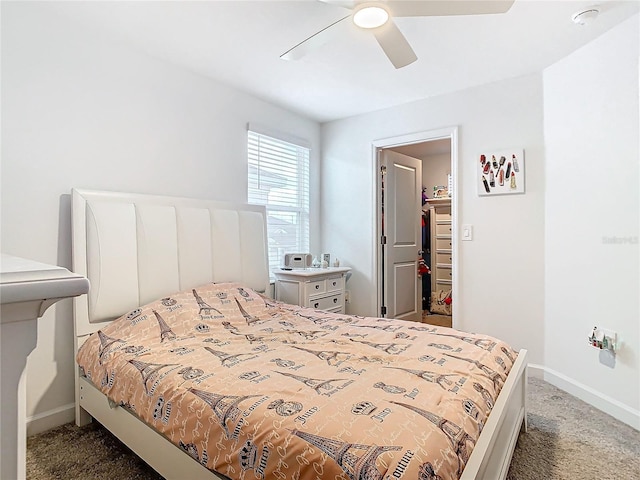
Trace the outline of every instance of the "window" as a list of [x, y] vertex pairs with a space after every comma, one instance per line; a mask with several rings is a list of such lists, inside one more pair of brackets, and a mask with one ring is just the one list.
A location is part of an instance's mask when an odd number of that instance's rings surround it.
[[293, 143], [257, 132], [250, 128], [248, 135], [248, 203], [266, 205], [269, 258], [270, 271], [281, 266], [286, 253], [303, 253], [309, 251], [309, 148], [301, 141]]

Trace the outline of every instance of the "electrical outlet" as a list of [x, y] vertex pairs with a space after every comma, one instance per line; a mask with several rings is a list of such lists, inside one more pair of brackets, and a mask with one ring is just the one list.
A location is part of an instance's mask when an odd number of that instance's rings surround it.
[[349, 290], [345, 290], [345, 303], [350, 303], [350, 292]]

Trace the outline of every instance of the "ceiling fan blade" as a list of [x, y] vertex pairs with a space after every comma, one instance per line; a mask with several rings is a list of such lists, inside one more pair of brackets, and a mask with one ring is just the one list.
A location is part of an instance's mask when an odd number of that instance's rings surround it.
[[417, 60], [417, 56], [404, 36], [393, 21], [390, 19], [385, 25], [373, 31], [374, 36], [393, 65], [398, 69], [410, 64]]
[[280, 58], [287, 60], [297, 60], [301, 58], [310, 51], [326, 43], [338, 35], [343, 28], [351, 28], [350, 22], [345, 22], [345, 20], [351, 17], [351, 15], [347, 15], [311, 36], [301, 42], [281, 55]]
[[495, 14], [506, 13], [512, 6], [515, 0], [425, 0], [421, 1], [401, 0], [389, 0], [387, 4], [393, 16], [398, 17], [427, 16], [471, 15], [484, 14]]

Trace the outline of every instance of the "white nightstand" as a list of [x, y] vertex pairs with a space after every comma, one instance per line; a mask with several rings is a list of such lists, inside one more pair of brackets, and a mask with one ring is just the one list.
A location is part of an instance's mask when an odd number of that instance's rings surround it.
[[280, 269], [272, 271], [276, 277], [275, 292], [276, 300], [292, 304], [339, 313], [345, 313], [345, 289], [346, 275], [351, 269], [347, 267], [330, 267], [328, 268], [316, 268], [285, 270]]

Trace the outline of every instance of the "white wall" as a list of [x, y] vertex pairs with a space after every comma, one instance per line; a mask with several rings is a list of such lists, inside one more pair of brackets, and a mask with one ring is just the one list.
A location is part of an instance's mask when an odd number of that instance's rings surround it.
[[[547, 180], [545, 219], [546, 268], [545, 311], [545, 366], [551, 370], [548, 378], [640, 429], [640, 372], [639, 243], [639, 129], [639, 16], [635, 16], [544, 71], [544, 126]], [[586, 336], [595, 325], [618, 331], [623, 344], [613, 365], [610, 358], [587, 345]], [[609, 243], [616, 238], [624, 243]]]
[[428, 155], [421, 158], [422, 162], [422, 186], [426, 188], [426, 193], [429, 199], [433, 197], [434, 187], [439, 186], [444, 186], [446, 190], [448, 183], [448, 175], [451, 174], [451, 153], [446, 154], [432, 155]]
[[[246, 201], [246, 124], [253, 121], [311, 141], [312, 205], [318, 205], [319, 124], [233, 89], [101, 39], [97, 34], [64, 23], [40, 4], [26, 3], [2, 4], [2, 118], [1, 239], [3, 252], [70, 268], [70, 215], [69, 192], [74, 187], [198, 197], [234, 201]], [[73, 396], [73, 331], [70, 301], [57, 303], [39, 322], [38, 346], [28, 359], [27, 415], [41, 422], [42, 429], [70, 419]], [[312, 246], [317, 246], [318, 209], [312, 210]], [[40, 420], [41, 416], [58, 412], [57, 416]]]
[[[543, 362], [544, 246], [544, 179], [541, 75], [530, 75], [470, 89], [457, 93], [419, 101], [401, 106], [328, 123], [322, 126], [322, 169], [321, 196], [322, 250], [329, 252], [354, 269], [346, 287], [351, 291], [351, 303], [347, 305], [349, 313], [376, 315], [376, 276], [373, 260], [375, 253], [374, 235], [375, 229], [374, 163], [372, 145], [375, 140], [457, 125], [459, 142], [458, 191], [459, 212], [456, 224], [474, 224], [474, 241], [460, 242], [459, 259], [460, 291], [454, 294], [456, 327], [471, 331], [481, 331], [501, 337], [517, 348], [528, 348], [531, 354], [530, 362]], [[491, 197], [478, 197], [475, 176], [479, 153], [483, 150], [524, 147], [526, 159], [526, 194]]]

